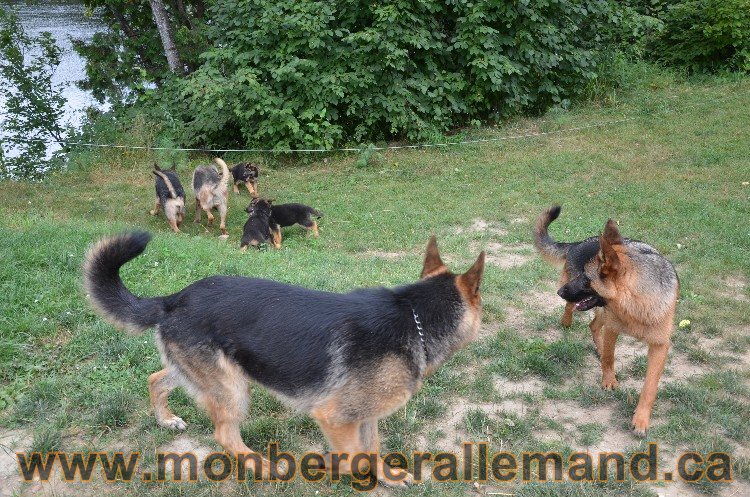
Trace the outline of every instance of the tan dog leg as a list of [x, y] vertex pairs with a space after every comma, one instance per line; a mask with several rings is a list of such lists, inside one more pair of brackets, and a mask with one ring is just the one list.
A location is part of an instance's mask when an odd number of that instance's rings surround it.
[[159, 213], [159, 210], [161, 206], [161, 204], [158, 197], [157, 197], [155, 201], [155, 203], [154, 208], [150, 211], [150, 215], [155, 216]]
[[318, 226], [316, 221], [313, 221], [312, 230], [314, 237], [319, 237], [319, 233]]
[[602, 311], [595, 307], [594, 313], [594, 317], [589, 324], [590, 329], [592, 334], [592, 339], [594, 343], [596, 350], [597, 354], [601, 359], [602, 353], [602, 339], [601, 330], [604, 322], [604, 318], [602, 316]]
[[281, 233], [280, 228], [281, 227], [277, 226], [274, 229], [273, 227], [271, 231], [272, 239], [272, 243], [275, 249], [280, 249], [281, 247], [282, 236]]
[[222, 235], [229, 235], [226, 229], [226, 225], [227, 207], [226, 203], [221, 203], [218, 207], [220, 218], [220, 228]]
[[257, 188], [253, 182], [246, 182], [245, 184], [247, 189], [251, 196], [256, 196], [257, 194]]
[[618, 387], [618, 383], [614, 369], [614, 354], [616, 342], [619, 334], [610, 327], [605, 326], [601, 328], [603, 334], [601, 359], [602, 379], [602, 388], [606, 390], [613, 390]]
[[168, 406], [168, 397], [170, 393], [175, 387], [175, 383], [167, 368], [150, 375], [148, 380], [151, 405], [153, 409], [158, 425], [167, 428], [179, 430], [186, 430], [186, 424], [181, 418], [172, 413]]
[[641, 437], [645, 436], [650, 424], [650, 417], [652, 409], [656, 399], [659, 381], [664, 369], [668, 354], [670, 344], [649, 344], [647, 360], [647, 367], [646, 376], [635, 412], [632, 421], [632, 428], [635, 434]]
[[233, 183], [233, 192], [239, 194], [239, 190], [237, 184], [238, 183]]
[[572, 326], [573, 316], [573, 310], [575, 304], [570, 302], [566, 302], [565, 309], [563, 315], [561, 319], [561, 325], [566, 328]]
[[196, 196], [195, 203], [195, 213], [194, 222], [196, 223], [200, 223], [201, 221], [201, 207], [199, 199]]

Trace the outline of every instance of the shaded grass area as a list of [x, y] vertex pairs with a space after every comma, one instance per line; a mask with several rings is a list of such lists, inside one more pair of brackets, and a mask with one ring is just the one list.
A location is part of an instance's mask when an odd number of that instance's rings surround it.
[[[608, 127], [458, 148], [384, 152], [375, 156], [366, 167], [358, 167], [356, 157], [347, 156], [282, 168], [273, 157], [255, 157], [264, 163], [259, 192], [280, 202], [305, 202], [324, 212], [319, 240], [296, 227], [285, 229], [283, 250], [237, 251], [248, 195], [230, 195], [229, 241], [219, 241], [218, 230], [192, 224], [192, 201], [182, 235], [172, 235], [163, 217], [150, 217], [154, 183], [149, 168], [156, 157], [143, 153], [92, 151], [71, 156], [71, 171], [53, 176], [41, 184], [0, 183], [0, 403], [0, 425], [31, 430], [33, 450], [92, 450], [127, 441], [130, 450], [152, 451], [176, 436], [155, 426], [148, 409], [146, 376], [160, 367], [151, 332], [136, 336], [123, 334], [105, 324], [87, 307], [81, 286], [80, 265], [87, 246], [101, 236], [127, 229], [147, 229], [156, 235], [145, 254], [123, 268], [123, 279], [137, 295], [163, 295], [177, 291], [196, 279], [219, 273], [268, 278], [323, 290], [345, 291], [358, 286], [397, 285], [413, 281], [419, 273], [423, 248], [430, 234], [436, 233], [445, 261], [456, 271], [465, 270], [488, 242], [508, 246], [530, 243], [533, 220], [544, 207], [560, 202], [565, 209], [551, 231], [560, 240], [576, 240], [597, 233], [609, 216], [619, 220], [624, 235], [649, 241], [677, 265], [682, 287], [677, 319], [691, 319], [691, 328], [675, 331], [675, 351], [709, 372], [662, 386], [650, 439], [674, 448], [733, 449], [750, 445], [750, 405], [748, 369], [737, 357], [750, 349], [750, 295], [747, 284], [750, 273], [750, 187], [742, 183], [750, 180], [750, 82], [746, 79], [679, 80], [663, 72], [633, 68], [637, 75], [611, 106], [588, 105], [569, 111], [554, 111], [540, 119], [520, 120], [503, 129], [465, 131], [462, 138], [517, 134], [521, 131], [553, 131], [632, 115], [637, 119]], [[552, 291], [558, 272], [535, 258], [517, 267], [487, 266], [483, 288], [486, 327], [482, 339], [448, 361], [409, 404], [381, 423], [384, 450], [412, 451], [424, 445], [440, 448], [451, 433], [506, 449], [570, 451], [574, 442], [586, 447], [601, 442], [613, 422], [625, 432], [639, 392], [631, 387], [608, 393], [598, 389], [594, 354], [583, 319], [563, 333], [557, 324], [562, 306], [552, 309], [535, 304], [530, 295]], [[250, 447], [262, 448], [271, 440], [294, 452], [326, 449], [319, 430], [308, 417], [291, 412], [266, 392], [255, 388], [243, 437]], [[582, 409], [614, 408], [614, 418], [579, 424], [572, 443], [539, 436], [544, 430], [565, 430], [559, 420], [544, 419], [539, 406], [554, 401], [573, 401]], [[601, 484], [531, 484], [506, 487], [518, 496], [648, 495], [649, 488], [628, 482]], [[211, 422], [182, 391], [169, 397], [173, 410], [187, 421], [190, 438], [214, 451]], [[261, 495], [283, 490], [294, 495], [354, 493], [346, 481], [337, 484], [235, 485], [230, 493]], [[494, 386], [497, 378], [522, 382], [533, 378], [544, 383], [543, 391], [514, 397], [529, 408], [520, 413], [473, 406], [510, 398]], [[172, 496], [186, 492], [177, 485], [135, 483], [108, 488], [107, 492]], [[423, 484], [403, 495], [466, 495], [471, 485]], [[177, 169], [187, 191], [191, 169], [208, 158], [182, 157]], [[619, 368], [618, 373], [640, 380], [646, 371], [642, 356]], [[190, 487], [190, 495], [219, 495], [228, 489], [201, 482]], [[748, 480], [747, 456], [735, 458], [736, 476]], [[448, 422], [458, 403], [469, 407], [452, 427]], [[521, 310], [522, 323], [508, 322], [508, 306]], [[701, 485], [700, 492], [717, 492], [717, 485]], [[629, 448], [643, 448], [643, 442], [631, 439]], [[227, 162], [250, 158], [234, 154]], [[730, 278], [746, 286], [727, 285]], [[699, 346], [710, 338], [713, 347]]]

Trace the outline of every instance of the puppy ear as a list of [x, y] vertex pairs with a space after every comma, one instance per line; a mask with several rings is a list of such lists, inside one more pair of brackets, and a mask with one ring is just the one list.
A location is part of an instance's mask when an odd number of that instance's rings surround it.
[[620, 257], [614, 246], [624, 243], [616, 224], [612, 219], [608, 219], [603, 232], [600, 237], [600, 247], [599, 258], [601, 262], [600, 271], [603, 276], [608, 276], [616, 274], [620, 268]]
[[245, 209], [244, 208], [245, 212], [250, 213], [252, 208], [252, 204], [248, 205]]
[[273, 198], [269, 198], [271, 199], [266, 199], [266, 201], [267, 201], [269, 205], [273, 203], [276, 200]]
[[153, 166], [154, 170], [157, 171], [161, 171], [161, 170], [157, 163], [154, 163]]
[[473, 265], [468, 271], [458, 277], [458, 283], [466, 290], [469, 295], [473, 296], [478, 295], [485, 265], [485, 252], [482, 251]]
[[435, 235], [432, 235], [427, 246], [423, 267], [420, 277], [421, 279], [430, 276], [448, 271], [440, 257]]
[[176, 163], [173, 163], [170, 169], [172, 171], [176, 171]]

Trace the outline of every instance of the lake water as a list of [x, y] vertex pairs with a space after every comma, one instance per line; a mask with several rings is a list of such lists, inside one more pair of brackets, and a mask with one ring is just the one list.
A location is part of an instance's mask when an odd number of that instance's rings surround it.
[[[70, 37], [90, 40], [96, 32], [104, 29], [98, 17], [88, 15], [83, 5], [76, 1], [54, 0], [44, 0], [33, 2], [13, 0], [0, 0], [0, 5], [4, 8], [10, 7], [17, 10], [21, 22], [28, 35], [35, 36], [44, 31], [50, 32], [58, 44], [65, 51], [60, 64], [53, 77], [53, 83], [65, 85], [63, 94], [66, 100], [65, 110], [65, 121], [75, 126], [80, 123], [86, 108], [97, 103], [90, 94], [76, 87], [75, 83], [85, 78], [85, 61], [73, 51]], [[0, 103], [0, 115], [6, 111], [1, 101]]]

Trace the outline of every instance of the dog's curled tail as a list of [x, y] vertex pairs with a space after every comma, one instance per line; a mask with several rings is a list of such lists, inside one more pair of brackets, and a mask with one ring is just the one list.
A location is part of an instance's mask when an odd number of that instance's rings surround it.
[[539, 217], [536, 224], [534, 234], [534, 244], [536, 248], [545, 260], [555, 265], [559, 265], [564, 264], [570, 244], [557, 242], [552, 239], [548, 232], [548, 227], [559, 215], [561, 211], [561, 206], [552, 206], [544, 211]]
[[229, 169], [226, 163], [221, 158], [215, 157], [214, 162], [221, 167], [222, 171], [222, 180], [224, 184], [228, 186], [231, 177]]
[[166, 185], [170, 193], [170, 197], [173, 199], [179, 198], [170, 180], [166, 174], [162, 172], [160, 168], [155, 164], [152, 173], [162, 179]]
[[133, 333], [138, 333], [159, 323], [164, 314], [163, 298], [139, 298], [132, 294], [124, 285], [119, 274], [119, 269], [126, 263], [142, 253], [151, 238], [150, 234], [143, 232], [133, 232], [102, 239], [92, 246], [85, 257], [83, 268], [85, 288], [92, 306], [102, 318], [114, 326]]

